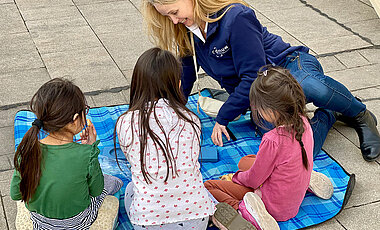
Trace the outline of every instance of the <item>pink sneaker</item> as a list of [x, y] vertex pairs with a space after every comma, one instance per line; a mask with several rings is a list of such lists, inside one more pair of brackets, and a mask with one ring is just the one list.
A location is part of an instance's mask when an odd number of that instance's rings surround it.
[[249, 193], [246, 193], [242, 201], [239, 205], [239, 210], [244, 218], [253, 224], [257, 229], [266, 230], [280, 230], [280, 229], [277, 222], [267, 211], [264, 204], [261, 199], [258, 195], [252, 192], [247, 192]]

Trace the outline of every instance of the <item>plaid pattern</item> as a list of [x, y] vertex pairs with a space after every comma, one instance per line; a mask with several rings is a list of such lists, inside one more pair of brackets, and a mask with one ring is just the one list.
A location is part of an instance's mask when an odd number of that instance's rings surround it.
[[[279, 223], [281, 229], [298, 229], [318, 224], [330, 219], [339, 213], [343, 207], [346, 197], [346, 193], [349, 193], [352, 188], [348, 188], [350, 176], [339, 164], [323, 151], [314, 159], [314, 170], [322, 173], [328, 176], [331, 180], [334, 186], [334, 192], [333, 197], [329, 200], [323, 200], [318, 198], [311, 193], [307, 193], [297, 216], [287, 221]], [[202, 163], [201, 170], [204, 180], [216, 179], [220, 176], [228, 173], [232, 173], [238, 170], [237, 165], [242, 156], [257, 153], [260, 142], [260, 137], [255, 137], [253, 126], [251, 125], [249, 115], [242, 116], [238, 121], [231, 122], [228, 126], [237, 139], [237, 141], [224, 142], [224, 147], [217, 147], [219, 156], [219, 162], [213, 163]], [[128, 109], [128, 105], [122, 105], [110, 107], [92, 108], [88, 115], [95, 126], [98, 137], [101, 141], [99, 145], [100, 149], [113, 146], [113, 134], [116, 121], [119, 116]], [[124, 193], [126, 185], [131, 181], [131, 175], [125, 157], [118, 157], [119, 162], [122, 172], [118, 167], [114, 156], [104, 152], [99, 155], [99, 159], [103, 172], [117, 177], [122, 179], [124, 183], [123, 189], [116, 195], [120, 196], [119, 225], [117, 229], [122, 230], [126, 230], [133, 229], [128, 219], [124, 206]], [[196, 113], [200, 118], [202, 123], [202, 146], [208, 146], [213, 145], [210, 137], [215, 123], [214, 119], [207, 116], [201, 111], [198, 115], [196, 103], [198, 95], [189, 96], [188, 107]], [[15, 142], [17, 147], [25, 133], [30, 127], [35, 118], [34, 114], [29, 111], [19, 111], [15, 118]], [[210, 96], [207, 90], [202, 91], [202, 96]]]

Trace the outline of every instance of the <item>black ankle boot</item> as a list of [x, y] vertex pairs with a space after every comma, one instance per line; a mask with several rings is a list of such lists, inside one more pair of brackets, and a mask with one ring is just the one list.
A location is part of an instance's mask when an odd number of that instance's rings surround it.
[[353, 117], [347, 117], [343, 115], [339, 114], [338, 119], [344, 122], [355, 129], [359, 137], [360, 144], [360, 148], [362, 153], [363, 158], [367, 161], [374, 161], [379, 157], [380, 153], [380, 135], [378, 131], [376, 126], [377, 124], [377, 120], [374, 114], [369, 111], [370, 110], [366, 110]]

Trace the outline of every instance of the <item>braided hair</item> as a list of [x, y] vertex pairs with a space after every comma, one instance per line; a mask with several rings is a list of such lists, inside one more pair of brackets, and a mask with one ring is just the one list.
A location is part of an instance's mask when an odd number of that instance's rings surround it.
[[264, 128], [266, 128], [263, 121], [263, 113], [270, 114], [274, 117], [273, 121], [275, 128], [283, 124], [285, 128], [301, 145], [303, 166], [307, 169], [309, 168], [307, 156], [302, 140], [302, 136], [305, 130], [302, 117], [306, 117], [306, 101], [304, 93], [300, 85], [291, 74], [289, 70], [279, 67], [267, 66], [263, 66], [258, 73], [258, 75], [251, 87], [249, 96], [252, 113], [252, 117], [255, 123]]

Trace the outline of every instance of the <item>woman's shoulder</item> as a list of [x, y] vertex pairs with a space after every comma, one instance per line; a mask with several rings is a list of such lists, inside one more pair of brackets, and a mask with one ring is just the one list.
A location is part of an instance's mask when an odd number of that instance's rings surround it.
[[240, 3], [234, 3], [229, 5], [224, 9], [222, 11], [223, 13], [225, 9], [228, 9], [226, 13], [227, 16], [231, 17], [236, 16], [240, 14], [249, 13], [253, 13], [254, 15], [254, 10], [251, 8]]
[[248, 21], [254, 22], [258, 22], [258, 20], [255, 13], [253, 9], [249, 7], [239, 3], [233, 3], [235, 4], [231, 4], [222, 10], [217, 13], [217, 16], [221, 16], [220, 15], [227, 10], [225, 14], [221, 19], [221, 23], [223, 23], [225, 27], [233, 27], [236, 23], [240, 24], [241, 23], [245, 23]]

